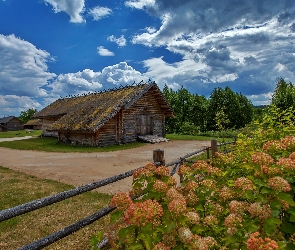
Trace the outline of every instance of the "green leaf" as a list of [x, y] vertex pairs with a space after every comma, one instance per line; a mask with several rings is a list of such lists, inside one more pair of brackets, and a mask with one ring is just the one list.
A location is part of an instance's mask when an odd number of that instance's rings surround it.
[[131, 226], [124, 228], [120, 229], [118, 233], [120, 243], [122, 243], [122, 242], [126, 237], [126, 236], [131, 234], [134, 233], [135, 227], [136, 226], [131, 225]]
[[272, 234], [275, 230], [277, 227], [277, 226], [281, 224], [281, 220], [280, 220], [276, 218], [270, 217], [272, 218], [268, 218], [265, 222], [264, 227], [265, 232], [269, 234]]
[[295, 233], [295, 226], [293, 224], [286, 222], [284, 222], [281, 227], [281, 230], [286, 233], [292, 234]]
[[140, 250], [144, 249], [144, 246], [140, 243], [133, 243], [127, 248], [130, 250]]
[[151, 250], [152, 248], [152, 238], [150, 234], [141, 234], [137, 237], [140, 239], [144, 242], [145, 249], [147, 250]]
[[122, 217], [123, 212], [122, 211], [117, 209], [117, 210], [114, 211], [111, 215], [110, 222], [113, 223], [117, 221], [120, 217]]
[[295, 222], [295, 215], [291, 215], [289, 221], [291, 222]]
[[293, 200], [293, 198], [290, 194], [284, 193], [280, 193], [276, 195], [276, 197], [287, 202], [290, 206], [295, 206], [295, 204]]
[[176, 223], [174, 221], [170, 220], [169, 221], [165, 221], [162, 226], [159, 227], [159, 229], [162, 233], [167, 234], [171, 233], [176, 226]]
[[268, 194], [272, 192], [271, 189], [264, 187], [263, 187], [260, 192], [260, 193], [264, 194]]

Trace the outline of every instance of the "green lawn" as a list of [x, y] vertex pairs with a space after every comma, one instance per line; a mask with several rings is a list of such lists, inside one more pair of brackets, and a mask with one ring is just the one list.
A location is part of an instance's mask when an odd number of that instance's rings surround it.
[[[60, 230], [65, 227], [96, 212], [100, 209], [108, 205], [111, 198], [109, 195], [98, 193], [99, 189], [96, 191], [88, 192], [71, 198], [61, 202], [48, 206], [8, 220], [0, 222], [0, 250], [18, 249], [20, 247], [45, 236]], [[6, 209], [24, 203], [75, 188], [73, 186], [50, 180], [39, 178], [5, 168], [0, 166], [0, 188], [1, 192], [0, 199], [0, 210]], [[47, 249], [72, 249], [79, 250], [90, 249], [90, 243], [91, 235], [98, 231], [105, 232], [109, 223], [109, 215], [90, 225], [46, 248]]]
[[12, 131], [0, 132], [0, 138], [8, 138], [17, 137], [32, 136], [36, 136], [36, 137], [40, 135], [41, 135], [42, 131], [43, 130], [19, 130], [17, 131]]
[[0, 147], [4, 147], [13, 149], [24, 150], [33, 150], [49, 152], [83, 152], [87, 153], [92, 152], [104, 152], [120, 150], [133, 148], [138, 147], [145, 145], [145, 143], [140, 142], [126, 143], [128, 144], [99, 147], [95, 147], [76, 145], [71, 145], [60, 143], [59, 144], [57, 138], [45, 137], [37, 137], [39, 138], [34, 138], [23, 140], [18, 141], [14, 141], [0, 142]]
[[208, 140], [210, 141], [212, 139], [217, 139], [217, 141], [221, 143], [221, 142], [225, 141], [227, 141], [225, 142], [234, 140], [231, 138], [216, 138], [208, 136], [203, 136], [189, 135], [171, 134], [166, 134], [166, 138], [170, 140], [196, 140], [203, 141]]
[[[142, 146], [147, 144], [140, 142], [134, 142], [121, 145], [117, 145], [101, 147], [94, 147], [78, 145], [70, 145], [62, 143], [58, 143], [57, 138], [45, 137], [38, 137], [34, 138], [17, 141], [0, 142], [0, 147], [4, 147], [13, 149], [24, 150], [33, 150], [49, 152], [83, 152], [87, 153], [92, 152], [106, 152], [120, 150], [128, 149]], [[167, 134], [166, 138], [170, 140], [211, 140], [211, 137], [201, 136], [182, 135], [174, 134]], [[7, 133], [7, 136], [13, 134], [10, 132], [1, 132], [3, 133]], [[39, 134], [37, 132], [33, 132], [35, 137], [36, 136]], [[224, 140], [219, 138], [217, 142], [221, 142]], [[225, 141], [230, 141], [233, 139], [227, 138]]]

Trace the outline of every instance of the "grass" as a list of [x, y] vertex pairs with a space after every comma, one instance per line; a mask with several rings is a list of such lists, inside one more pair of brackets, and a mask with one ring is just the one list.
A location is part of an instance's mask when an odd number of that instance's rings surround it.
[[[108, 205], [110, 200], [111, 196], [93, 191], [79, 195], [58, 203], [28, 213], [2, 222], [0, 222], [0, 250], [16, 249], [31, 242], [62, 229], [96, 212], [100, 209]], [[51, 195], [56, 193], [74, 188], [73, 186], [54, 181], [39, 178], [2, 167], [0, 167], [0, 187], [1, 191], [0, 202], [0, 210], [6, 209], [14, 206]], [[78, 250], [90, 249], [90, 243], [91, 235], [99, 231], [105, 231], [109, 222], [109, 216], [106, 216], [90, 225], [44, 249], [74, 249]]]
[[[25, 140], [0, 142], [0, 147], [4, 147], [13, 149], [24, 150], [33, 150], [49, 152], [80, 152], [84, 153], [97, 152], [106, 152], [127, 149], [138, 147], [142, 146], [147, 144], [140, 142], [133, 142], [121, 145], [116, 145], [101, 147], [94, 147], [78, 145], [71, 145], [62, 143], [58, 143], [57, 138], [47, 137], [40, 137], [36, 138], [33, 138]], [[176, 135], [178, 134], [168, 134], [166, 137], [171, 140], [211, 140], [212, 138], [204, 136]]]
[[230, 138], [216, 138], [209, 136], [190, 135], [170, 134], [166, 134], [166, 138], [170, 140], [197, 140], [202, 141], [206, 140], [217, 139], [218, 142], [228, 141], [232, 141], [234, 139]]
[[29, 136], [33, 136], [37, 137], [37, 136], [41, 135], [42, 131], [43, 130], [18, 130], [16, 131], [10, 131], [0, 132], [0, 138], [7, 138], [20, 137]]
[[60, 143], [59, 144], [57, 138], [47, 137], [41, 137], [37, 138], [33, 138], [25, 140], [15, 141], [0, 142], [0, 147], [4, 147], [13, 149], [24, 150], [33, 150], [49, 152], [80, 152], [84, 153], [97, 152], [104, 152], [120, 150], [133, 148], [138, 147], [145, 145], [145, 143], [139, 142], [134, 142], [121, 145], [116, 145], [101, 147], [95, 147], [76, 145], [71, 145]]

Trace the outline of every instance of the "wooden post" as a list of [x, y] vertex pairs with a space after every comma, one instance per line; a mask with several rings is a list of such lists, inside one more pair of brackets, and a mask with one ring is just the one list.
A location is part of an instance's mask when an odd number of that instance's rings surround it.
[[157, 166], [161, 166], [159, 165], [165, 166], [164, 150], [162, 149], [155, 149], [157, 150], [153, 150], [153, 158], [154, 164]]
[[212, 139], [211, 142], [212, 157], [213, 158], [218, 151], [217, 144], [217, 140], [216, 139]]

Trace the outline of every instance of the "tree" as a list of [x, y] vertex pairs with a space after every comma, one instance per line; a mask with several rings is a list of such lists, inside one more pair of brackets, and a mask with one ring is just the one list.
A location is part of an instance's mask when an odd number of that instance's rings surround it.
[[289, 108], [290, 107], [295, 107], [295, 87], [291, 82], [287, 83], [283, 78], [279, 78], [276, 87], [272, 96], [272, 98], [271, 103], [282, 110], [285, 110]]
[[163, 93], [167, 101], [168, 101], [174, 112], [175, 116], [174, 118], [167, 118], [166, 123], [167, 133], [178, 133], [183, 131], [183, 126], [185, 127], [185, 131], [189, 127], [190, 129], [194, 127], [193, 131], [200, 130], [204, 130], [206, 125], [206, 121], [207, 105], [208, 101], [204, 96], [200, 96], [196, 94], [192, 94], [187, 90], [183, 87], [177, 91], [173, 91], [170, 87], [170, 90], [166, 84], [163, 89]]
[[21, 111], [19, 118], [22, 122], [24, 124], [28, 122], [31, 118], [37, 111], [37, 109], [36, 109], [31, 108], [31, 109], [26, 110], [28, 111]]
[[[244, 127], [246, 124], [251, 122], [253, 117], [253, 105], [244, 95], [233, 92], [228, 86], [224, 89], [218, 87], [213, 90], [210, 96], [209, 101], [208, 109], [207, 130], [218, 130], [220, 126], [224, 129], [236, 128], [236, 129]], [[224, 120], [219, 120], [222, 118]]]

